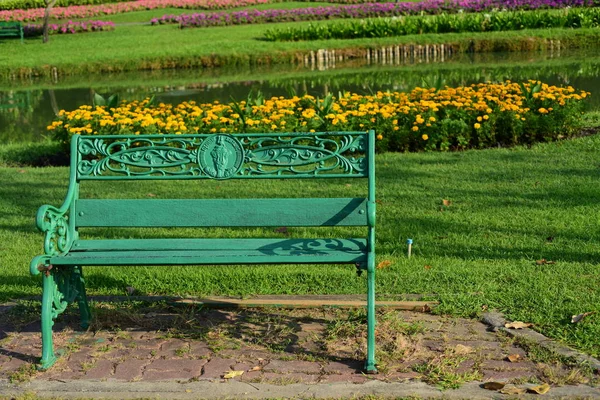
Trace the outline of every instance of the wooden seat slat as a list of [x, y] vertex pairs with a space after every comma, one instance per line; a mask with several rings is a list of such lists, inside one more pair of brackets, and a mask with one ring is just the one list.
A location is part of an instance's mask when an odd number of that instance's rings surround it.
[[147, 250], [164, 251], [189, 250], [230, 250], [245, 251], [252, 250], [268, 252], [273, 252], [277, 250], [316, 251], [354, 251], [367, 252], [367, 242], [365, 238], [342, 239], [292, 239], [270, 238], [241, 238], [237, 239], [211, 238], [206, 239], [186, 238], [176, 238], [174, 239], [125, 239], [79, 240], [74, 242], [71, 252], [100, 251], [143, 251]]

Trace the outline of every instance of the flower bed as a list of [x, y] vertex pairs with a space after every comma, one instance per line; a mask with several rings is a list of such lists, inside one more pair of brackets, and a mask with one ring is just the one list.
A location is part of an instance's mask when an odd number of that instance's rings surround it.
[[600, 0], [594, 0], [586, 2], [579, 0], [517, 0], [510, 2], [495, 0], [426, 0], [421, 2], [379, 3], [370, 3], [355, 5], [349, 5], [322, 7], [314, 7], [291, 9], [249, 10], [230, 12], [183, 14], [178, 16], [174, 15], [165, 15], [160, 18], [153, 18], [151, 24], [179, 23], [183, 27], [199, 27], [276, 22], [321, 20], [343, 18], [358, 18], [429, 14], [490, 11], [497, 9], [510, 10], [561, 9], [567, 7], [591, 7], [600, 5]]
[[[57, 19], [66, 19], [87, 18], [129, 12], [165, 8], [181, 8], [215, 10], [247, 6], [269, 3], [269, 0], [139, 0], [125, 2], [99, 5], [56, 7], [52, 9], [52, 18]], [[44, 8], [37, 8], [26, 10], [10, 10], [0, 11], [0, 21], [33, 21], [44, 18]]]
[[571, 8], [564, 11], [553, 10], [519, 11], [498, 11], [487, 13], [449, 14], [442, 14], [431, 16], [412, 16], [404, 18], [380, 18], [339, 22], [326, 25], [318, 24], [310, 24], [305, 27], [290, 27], [286, 29], [270, 29], [265, 32], [264, 39], [271, 41], [286, 41], [373, 38], [423, 34], [481, 32], [493, 32], [529, 29], [568, 28], [594, 28], [600, 26], [600, 8]]
[[[49, 24], [48, 29], [49, 34], [70, 34], [86, 32], [105, 31], [114, 30], [115, 23], [108, 21], [90, 21], [78, 22], [68, 21], [67, 23], [57, 24]], [[28, 24], [23, 26], [25, 37], [35, 36], [43, 35], [43, 24]]]
[[397, 92], [382, 92], [369, 96], [348, 93], [337, 99], [330, 96], [320, 100], [310, 96], [287, 98], [279, 97], [264, 101], [258, 96], [245, 102], [197, 104], [193, 102], [185, 102], [175, 106], [165, 104], [151, 105], [148, 100], [123, 103], [117, 108], [82, 106], [74, 111], [61, 111], [58, 118], [48, 127], [56, 139], [66, 143], [72, 134], [130, 134], [272, 132], [376, 129], [378, 139], [377, 148], [381, 151], [404, 151], [443, 150], [515, 145], [560, 139], [573, 133], [575, 123], [581, 112], [584, 100], [590, 93], [569, 87], [563, 88], [535, 82], [518, 83], [508, 82], [495, 84], [481, 84], [440, 90], [417, 88], [409, 93]]

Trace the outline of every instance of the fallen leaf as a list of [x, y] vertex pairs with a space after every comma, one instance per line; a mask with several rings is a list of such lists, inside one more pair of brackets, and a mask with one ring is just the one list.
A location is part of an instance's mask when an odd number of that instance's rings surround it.
[[488, 305], [485, 304], [481, 306], [482, 311], [487, 311], [488, 309]]
[[596, 313], [593, 311], [591, 312], [587, 312], [572, 316], [571, 323], [577, 323], [581, 321], [584, 318], [590, 315]]
[[392, 262], [388, 260], [383, 260], [385, 261], [381, 261], [377, 266], [377, 269], [384, 269], [388, 267], [392, 264]]
[[136, 289], [133, 287], [130, 286], [126, 287], [126, 290], [128, 295], [132, 295], [135, 291]]
[[523, 394], [527, 392], [527, 389], [525, 388], [511, 387], [507, 388], [504, 388], [500, 390], [499, 389], [499, 393], [513, 395]]
[[344, 185], [347, 187], [351, 187], [353, 185], [349, 184]]
[[152, 193], [147, 193], [147, 196], [150, 197], [156, 197], [156, 194]]
[[424, 268], [426, 270], [430, 270], [432, 267], [429, 265], [425, 265]]
[[286, 236], [290, 235], [289, 234], [287, 227], [281, 227], [274, 230], [276, 233], [280, 233]]
[[460, 355], [464, 355], [473, 353], [475, 351], [472, 347], [460, 344], [457, 344], [455, 348], [454, 349], [455, 354]]
[[190, 389], [186, 389], [186, 393], [190, 393], [193, 391]]
[[516, 321], [509, 323], [505, 323], [505, 328], [514, 329], [521, 329], [530, 327], [533, 324], [529, 323], [525, 323], [521, 321]]
[[257, 358], [257, 361], [261, 362], [265, 361], [264, 358]]
[[453, 203], [450, 200], [444, 199], [443, 198], [442, 203], [443, 205], [447, 207], [451, 205]]
[[550, 386], [546, 383], [544, 383], [544, 384], [533, 387], [527, 389], [527, 392], [532, 393], [540, 394], [544, 394], [548, 392], [550, 390]]
[[244, 371], [242, 370], [232, 370], [234, 371], [230, 371], [224, 374], [223, 377], [225, 379], [230, 379], [235, 377], [240, 376], [244, 374]]
[[18, 170], [19, 173], [26, 173], [27, 171], [23, 169]]
[[262, 370], [262, 367], [260, 366], [255, 366], [248, 371], [258, 371]]
[[421, 307], [421, 312], [426, 313], [427, 313], [431, 311], [431, 307], [429, 305], [425, 304], [425, 305]]
[[489, 390], [499, 390], [503, 388], [506, 384], [501, 382], [497, 382], [491, 381], [490, 382], [486, 382], [483, 384], [483, 388]]
[[512, 362], [510, 363], [515, 363], [521, 361], [522, 359], [521, 355], [519, 354], [512, 354], [507, 356], [508, 361]]

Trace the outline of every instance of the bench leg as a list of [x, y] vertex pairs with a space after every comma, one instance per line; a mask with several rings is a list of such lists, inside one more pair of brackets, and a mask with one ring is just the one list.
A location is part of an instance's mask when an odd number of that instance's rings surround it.
[[38, 369], [44, 370], [50, 368], [55, 362], [57, 358], [56, 357], [53, 350], [53, 340], [52, 327], [54, 324], [55, 312], [53, 308], [55, 299], [57, 295], [57, 287], [54, 278], [54, 274], [49, 271], [43, 275], [43, 285], [42, 306], [41, 319], [42, 341], [42, 355]]
[[74, 275], [72, 278], [75, 284], [78, 293], [76, 298], [79, 307], [81, 320], [80, 325], [83, 330], [87, 330], [90, 323], [91, 315], [87, 299], [85, 287], [85, 282], [82, 271], [81, 267], [74, 267], [73, 274]]
[[367, 358], [364, 369], [367, 374], [376, 374], [377, 372], [375, 356], [375, 326], [376, 322], [375, 311], [375, 264], [374, 257], [369, 256], [367, 268]]
[[[49, 266], [44, 273], [43, 280], [42, 310], [41, 314], [42, 346], [42, 356], [38, 368], [42, 370], [48, 369], [56, 362], [57, 358], [53, 349], [53, 329], [54, 321], [58, 315], [65, 311], [66, 307], [77, 298], [80, 304], [84, 303], [86, 323], [89, 318], [89, 311], [85, 297], [85, 292], [79, 267], [57, 267]], [[82, 296], [84, 300], [80, 300]]]

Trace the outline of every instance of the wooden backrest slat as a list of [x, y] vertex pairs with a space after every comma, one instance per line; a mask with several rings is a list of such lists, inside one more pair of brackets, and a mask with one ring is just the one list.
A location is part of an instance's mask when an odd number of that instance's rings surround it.
[[221, 226], [225, 227], [244, 226], [360, 226], [367, 225], [367, 200], [363, 198], [281, 198], [277, 199], [127, 199], [120, 200], [110, 199], [80, 199], [75, 202], [75, 227], [206, 227]]

